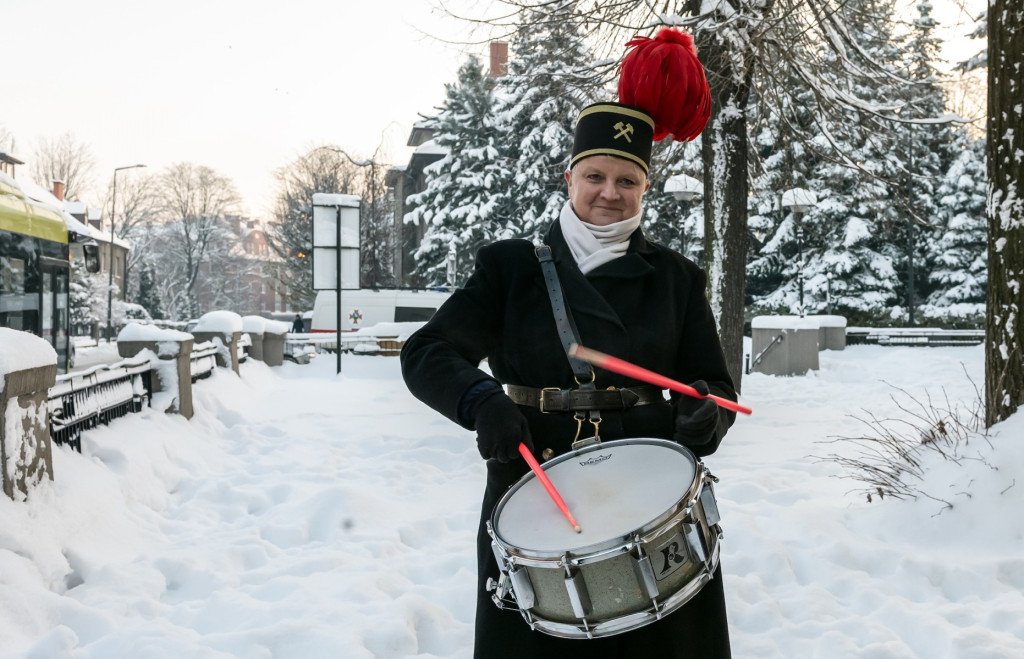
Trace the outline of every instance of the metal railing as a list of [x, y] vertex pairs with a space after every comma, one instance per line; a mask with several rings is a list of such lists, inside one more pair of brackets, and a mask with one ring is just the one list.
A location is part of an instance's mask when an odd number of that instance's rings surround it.
[[951, 330], [935, 328], [872, 328], [855, 327], [846, 329], [846, 345], [918, 346], [933, 347], [966, 346], [976, 345], [984, 342], [985, 330]]
[[70, 446], [77, 451], [81, 451], [80, 436], [82, 431], [141, 410], [149, 402], [151, 394], [151, 369], [148, 359], [137, 357], [111, 365], [98, 366], [86, 371], [59, 376], [54, 386], [49, 390], [48, 405], [50, 421], [51, 437], [57, 444]]
[[195, 345], [191, 354], [190, 363], [190, 370], [192, 382], [209, 377], [216, 367], [216, 356], [218, 348], [212, 341]]
[[748, 355], [748, 363], [745, 371], [747, 374], [751, 373], [752, 369], [757, 367], [771, 350], [777, 345], [782, 343], [785, 339], [784, 333], [779, 333], [773, 337], [772, 341], [755, 357], [751, 363]]
[[[386, 355], [397, 355], [400, 351], [403, 341], [399, 341], [397, 337], [391, 336], [377, 336], [344, 332], [341, 337], [341, 352], [362, 352]], [[337, 337], [335, 333], [319, 333], [296, 334], [290, 333], [285, 336], [284, 355], [287, 360], [294, 352], [314, 353], [334, 353], [337, 349]]]

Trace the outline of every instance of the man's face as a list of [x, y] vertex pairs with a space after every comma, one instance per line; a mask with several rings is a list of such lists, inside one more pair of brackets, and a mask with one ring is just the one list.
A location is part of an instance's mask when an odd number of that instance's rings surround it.
[[644, 172], [637, 164], [624, 159], [606, 155], [597, 155], [584, 158], [571, 170], [564, 173], [568, 186], [568, 195], [573, 209], [582, 221], [599, 226], [606, 226], [633, 217], [640, 212], [642, 197], [650, 185]]

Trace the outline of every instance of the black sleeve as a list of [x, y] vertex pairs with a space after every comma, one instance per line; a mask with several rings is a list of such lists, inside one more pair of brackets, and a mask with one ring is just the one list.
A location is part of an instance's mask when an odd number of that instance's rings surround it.
[[501, 292], [499, 261], [491, 246], [480, 249], [474, 273], [464, 287], [456, 290], [427, 323], [407, 340], [401, 353], [402, 373], [408, 388], [415, 397], [451, 420], [468, 429], [472, 429], [472, 421], [459, 415], [463, 397], [475, 384], [495, 380], [478, 366], [493, 350], [499, 337], [503, 315], [504, 296]]

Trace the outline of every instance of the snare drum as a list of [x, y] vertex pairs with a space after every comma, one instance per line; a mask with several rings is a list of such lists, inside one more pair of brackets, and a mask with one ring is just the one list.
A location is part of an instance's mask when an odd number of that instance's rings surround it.
[[600, 442], [547, 461], [543, 467], [583, 531], [576, 533], [531, 471], [520, 479], [499, 501], [487, 526], [500, 572], [499, 578], [488, 583], [496, 606], [518, 609], [532, 629], [563, 638], [591, 638], [609, 636], [639, 628], [673, 612], [695, 596], [712, 577], [719, 560], [720, 520], [711, 482], [716, 480], [690, 451], [672, 441], [645, 438]]

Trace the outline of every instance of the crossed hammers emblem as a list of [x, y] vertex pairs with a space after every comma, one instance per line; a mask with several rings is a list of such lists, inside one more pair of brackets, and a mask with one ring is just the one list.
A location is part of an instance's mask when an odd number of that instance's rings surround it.
[[631, 138], [630, 136], [634, 131], [632, 124], [620, 121], [612, 127], [619, 132], [612, 139], [617, 139], [621, 137], [626, 137], [627, 142], [631, 143]]

